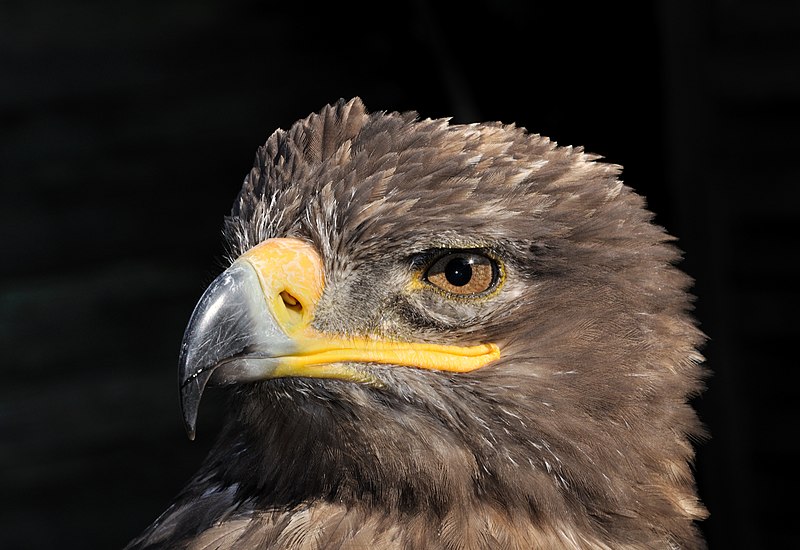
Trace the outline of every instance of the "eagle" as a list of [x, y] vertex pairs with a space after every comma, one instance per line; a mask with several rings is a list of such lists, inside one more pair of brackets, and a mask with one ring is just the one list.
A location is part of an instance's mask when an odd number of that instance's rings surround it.
[[699, 522], [708, 514], [698, 495], [693, 469], [694, 447], [706, 434], [690, 400], [702, 392], [707, 369], [700, 351], [706, 339], [693, 315], [692, 279], [678, 267], [683, 253], [646, 205], [645, 198], [621, 181], [621, 167], [579, 147], [564, 146], [515, 124], [496, 122], [457, 124], [448, 118], [424, 119], [415, 111], [369, 111], [358, 97], [338, 101], [270, 136], [260, 148], [223, 228], [230, 264], [202, 294], [185, 331], [179, 355], [180, 402], [188, 436], [194, 439], [198, 408], [205, 385], [231, 385], [225, 421], [207, 458], [162, 515], [126, 546], [130, 549], [517, 549], [705, 549]]

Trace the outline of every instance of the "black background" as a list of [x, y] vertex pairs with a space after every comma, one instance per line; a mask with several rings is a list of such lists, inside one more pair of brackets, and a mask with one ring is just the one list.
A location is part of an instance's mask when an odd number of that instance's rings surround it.
[[295, 1], [276, 7], [265, 1], [32, 1], [2, 4], [0, 15], [0, 339], [2, 354], [0, 396], [0, 545], [4, 548], [118, 548], [156, 517], [202, 460], [220, 423], [221, 395], [212, 393], [203, 401], [197, 442], [186, 441], [179, 418], [176, 382], [177, 349], [193, 304], [222, 266], [221, 225], [259, 146], [273, 132], [341, 97], [361, 96], [370, 110], [417, 110], [423, 118], [451, 116], [456, 123], [492, 120], [516, 123], [565, 145], [579, 145], [625, 167], [623, 180], [642, 194], [687, 254], [682, 267], [696, 279], [697, 315], [710, 340], [704, 351], [714, 375], [696, 405], [713, 438], [698, 447], [697, 479], [712, 516], [703, 525], [711, 548], [800, 548], [794, 515], [798, 459], [796, 357], [788, 354], [790, 339], [798, 335], [797, 245], [800, 105], [800, 9], [795, 2], [670, 0], [583, 4], [515, 0], [454, 4], [432, 2], [308, 5]]

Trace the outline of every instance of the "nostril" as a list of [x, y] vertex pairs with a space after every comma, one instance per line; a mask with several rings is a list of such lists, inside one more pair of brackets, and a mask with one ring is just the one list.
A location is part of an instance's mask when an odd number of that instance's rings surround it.
[[298, 312], [302, 311], [302, 306], [298, 300], [288, 292], [284, 290], [279, 293], [286, 307], [291, 310]]

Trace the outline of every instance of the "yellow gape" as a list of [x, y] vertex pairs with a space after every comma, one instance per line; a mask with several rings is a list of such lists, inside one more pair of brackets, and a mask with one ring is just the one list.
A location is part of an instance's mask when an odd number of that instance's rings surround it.
[[376, 363], [457, 372], [468, 372], [481, 367], [497, 359], [500, 355], [499, 348], [493, 343], [474, 346], [449, 346], [423, 343], [388, 341], [365, 337], [345, 337], [318, 332], [312, 326], [314, 309], [324, 289], [324, 271], [321, 259], [311, 244], [295, 239], [284, 238], [267, 240], [246, 252], [236, 262], [248, 262], [257, 272], [268, 309], [283, 332], [295, 342], [295, 352], [280, 357], [270, 377], [296, 376], [337, 378], [365, 382], [365, 373], [347, 367], [342, 363]]

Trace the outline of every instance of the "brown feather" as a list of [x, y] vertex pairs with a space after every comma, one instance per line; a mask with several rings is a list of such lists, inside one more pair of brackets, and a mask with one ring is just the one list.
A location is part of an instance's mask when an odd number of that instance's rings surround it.
[[[695, 523], [707, 515], [693, 485], [691, 440], [703, 437], [703, 428], [686, 400], [702, 390], [702, 336], [691, 316], [690, 279], [674, 266], [681, 255], [664, 229], [654, 225], [643, 199], [619, 181], [620, 167], [513, 126], [494, 123], [455, 126], [446, 120], [419, 120], [415, 113], [368, 113], [358, 98], [329, 106], [269, 138], [260, 150], [225, 227], [232, 259], [267, 238], [291, 236], [314, 243], [325, 263], [326, 287], [315, 313], [315, 327], [325, 332], [466, 345], [492, 340], [504, 350], [501, 360], [470, 373], [458, 374], [374, 365], [369, 370], [384, 383], [382, 389], [333, 380], [283, 379], [242, 386], [231, 401], [231, 416], [208, 459], [168, 511], [128, 548], [509, 548], [704, 548]], [[492, 299], [456, 302], [433, 292], [407, 292], [410, 256], [432, 248], [485, 247], [504, 259], [507, 280]]]

